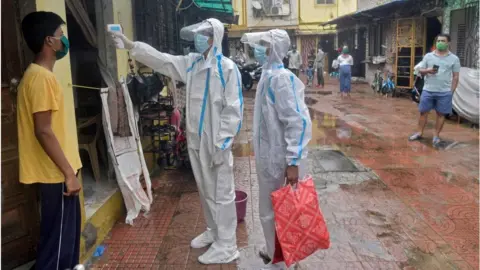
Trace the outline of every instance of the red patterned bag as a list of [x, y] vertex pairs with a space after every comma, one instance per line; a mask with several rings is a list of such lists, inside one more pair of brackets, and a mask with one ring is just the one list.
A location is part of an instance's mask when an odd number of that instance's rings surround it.
[[318, 198], [312, 176], [307, 176], [304, 181], [299, 181], [296, 189], [288, 185], [276, 191], [271, 194], [272, 202], [275, 216], [276, 236], [275, 253], [272, 263], [284, 261], [287, 267], [306, 258], [315, 252], [320, 249], [328, 249], [330, 245], [329, 233], [318, 203]]

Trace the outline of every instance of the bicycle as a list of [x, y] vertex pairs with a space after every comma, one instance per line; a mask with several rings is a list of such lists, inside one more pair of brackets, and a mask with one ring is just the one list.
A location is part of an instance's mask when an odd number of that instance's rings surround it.
[[381, 91], [382, 95], [385, 95], [385, 99], [386, 97], [387, 99], [390, 94], [392, 98], [393, 97], [395, 96], [396, 89], [395, 85], [393, 81], [394, 74], [389, 71], [386, 71], [385, 73], [385, 77], [382, 84]]
[[374, 92], [374, 94], [380, 94], [382, 83], [383, 85], [383, 81], [382, 70], [379, 68], [377, 68], [377, 70], [374, 75], [374, 79], [371, 85], [372, 89]]

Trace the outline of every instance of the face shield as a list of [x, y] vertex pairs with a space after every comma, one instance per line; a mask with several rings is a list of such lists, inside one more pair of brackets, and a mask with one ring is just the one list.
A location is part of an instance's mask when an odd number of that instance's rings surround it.
[[247, 44], [253, 49], [257, 59], [257, 61], [263, 63], [259, 60], [263, 60], [264, 67], [268, 68], [269, 66], [282, 64], [283, 59], [287, 53], [290, 45], [290, 40], [287, 33], [283, 30], [276, 29], [264, 32], [247, 33], [242, 36], [241, 41], [242, 43]]
[[212, 24], [207, 21], [204, 21], [199, 23], [188, 26], [181, 29], [180, 34], [180, 38], [187, 41], [193, 41], [195, 46], [196, 52], [203, 53], [208, 50], [211, 46], [212, 42], [211, 40], [214, 36], [214, 32]]
[[213, 26], [207, 21], [202, 21], [202, 22], [184, 27], [180, 30], [180, 38], [187, 41], [194, 41], [197, 34], [202, 34], [200, 35], [206, 36], [210, 38], [213, 38]]
[[255, 33], [247, 33], [242, 36], [241, 42], [248, 45], [252, 49], [254, 58], [261, 64], [265, 64], [268, 60], [268, 56], [270, 55], [271, 51], [271, 41], [272, 41], [270, 32], [259, 32]]

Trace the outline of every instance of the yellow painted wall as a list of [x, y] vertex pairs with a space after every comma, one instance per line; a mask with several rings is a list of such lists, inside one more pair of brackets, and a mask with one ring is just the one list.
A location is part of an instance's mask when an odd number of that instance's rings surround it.
[[[134, 30], [132, 8], [132, 0], [113, 0], [113, 5], [114, 23], [121, 24], [123, 29], [124, 33], [128, 38], [133, 39], [133, 32]], [[128, 55], [126, 50], [117, 50], [117, 63], [118, 77], [122, 76], [125, 78], [129, 71], [128, 60]]]
[[335, 0], [337, 1], [338, 9], [338, 14], [339, 18], [341, 16], [355, 12], [357, 9], [357, 0]]
[[232, 4], [234, 12], [234, 15], [239, 15], [239, 18], [238, 25], [231, 25], [231, 31], [236, 31], [243, 30], [247, 29], [246, 12], [245, 8], [246, 4], [245, 0], [232, 0]]
[[[308, 24], [313, 24], [309, 27], [319, 28], [320, 23], [328, 21], [337, 17], [337, 4], [316, 4], [317, 0], [300, 0], [299, 3], [299, 20], [300, 26]], [[342, 1], [338, 0], [336, 1]]]

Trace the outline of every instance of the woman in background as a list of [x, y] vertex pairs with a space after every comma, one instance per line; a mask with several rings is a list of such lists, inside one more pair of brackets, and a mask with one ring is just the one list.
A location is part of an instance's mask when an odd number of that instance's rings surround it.
[[340, 92], [342, 97], [346, 94], [350, 97], [351, 87], [351, 72], [353, 64], [353, 57], [349, 54], [349, 50], [347, 46], [343, 46], [342, 53], [337, 59], [339, 67]]

